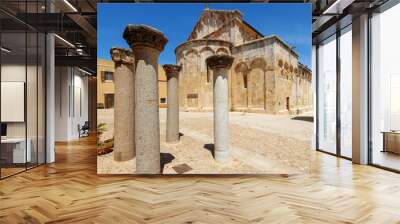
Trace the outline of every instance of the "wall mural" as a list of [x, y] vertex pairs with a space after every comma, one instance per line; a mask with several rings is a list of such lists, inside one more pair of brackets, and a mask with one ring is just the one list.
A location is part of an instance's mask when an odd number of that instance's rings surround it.
[[[110, 66], [99, 74], [111, 74], [114, 91], [106, 93], [102, 88], [110, 83], [98, 77], [98, 96], [113, 94], [113, 107], [98, 107], [98, 174], [184, 174], [301, 173], [310, 171], [311, 158], [311, 139], [313, 128], [313, 102], [311, 69], [302, 61], [311, 55], [310, 5], [286, 6], [287, 12], [279, 14], [272, 13], [275, 6], [264, 4], [253, 6], [249, 4], [214, 4], [205, 6], [200, 4], [176, 4], [172, 5], [128, 4], [99, 4], [99, 66], [104, 70], [104, 60], [109, 60]], [[289, 26], [290, 17], [309, 39], [299, 43], [296, 38], [284, 38], [301, 34]], [[110, 15], [128, 15], [128, 8], [130, 13], [127, 19], [116, 20], [118, 25], [109, 22]], [[272, 27], [267, 23], [272, 17], [282, 23], [283, 27]], [[307, 20], [296, 20], [290, 13], [302, 13]], [[157, 18], [140, 16], [145, 11]], [[174, 18], [167, 19], [172, 13]], [[173, 28], [170, 23], [177, 23]]]

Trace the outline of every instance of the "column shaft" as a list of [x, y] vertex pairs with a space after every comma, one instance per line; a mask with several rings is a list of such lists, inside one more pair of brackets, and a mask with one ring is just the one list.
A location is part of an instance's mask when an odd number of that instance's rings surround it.
[[159, 174], [161, 171], [160, 156], [160, 143], [158, 89], [158, 60], [160, 53], [164, 48], [168, 40], [163, 33], [151, 27], [144, 25], [128, 25], [125, 29], [123, 36], [132, 49], [136, 60], [135, 89], [135, 135], [136, 157], [136, 173], [141, 174]]
[[114, 79], [115, 86], [114, 119], [114, 160], [119, 161], [124, 161], [132, 159], [135, 155], [134, 128], [134, 90], [134, 65], [132, 64], [117, 63], [115, 68]]
[[169, 142], [174, 142], [179, 141], [179, 98], [178, 94], [179, 89], [178, 84], [178, 75], [175, 75], [168, 79], [167, 94], [167, 108], [167, 126], [166, 141]]
[[164, 65], [163, 67], [165, 71], [167, 78], [167, 114], [166, 137], [166, 142], [179, 142], [179, 76], [180, 66], [174, 65]]
[[214, 70], [214, 86], [213, 97], [214, 119], [214, 156], [216, 161], [222, 162], [228, 159], [229, 155], [229, 118], [228, 120], [229, 114], [228, 79], [227, 76], [228, 70], [225, 68], [218, 68]]
[[135, 86], [136, 90], [135, 99], [136, 106], [135, 107], [135, 139], [137, 159], [136, 164], [136, 172], [140, 174], [155, 174], [160, 173], [160, 143], [159, 120], [158, 87], [158, 65], [157, 61], [159, 56], [160, 51], [149, 47], [138, 47], [133, 49], [136, 61], [136, 67]]

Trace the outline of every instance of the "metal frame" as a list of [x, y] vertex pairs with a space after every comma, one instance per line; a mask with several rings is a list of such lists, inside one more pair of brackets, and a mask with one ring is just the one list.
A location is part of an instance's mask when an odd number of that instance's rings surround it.
[[337, 29], [336, 34], [336, 85], [336, 153], [340, 158], [341, 154], [341, 108], [340, 106], [341, 102], [341, 91], [340, 87], [341, 83], [341, 75], [340, 54], [340, 44], [341, 30]]
[[368, 122], [367, 126], [368, 130], [368, 138], [367, 136], [368, 144], [368, 154], [367, 159], [368, 164], [373, 164], [372, 161], [372, 156], [373, 152], [372, 145], [372, 105], [372, 99], [371, 95], [372, 91], [371, 75], [372, 67], [371, 63], [372, 49], [372, 44], [371, 39], [372, 41], [371, 24], [372, 14], [370, 11], [368, 14], [368, 20], [367, 43], [368, 47], [367, 60], [368, 67], [367, 72], [368, 72], [367, 77], [368, 88], [367, 93], [368, 91], [367, 102], [367, 109], [368, 107], [367, 116]]
[[[341, 124], [341, 107], [340, 109], [341, 97], [340, 95], [341, 91], [340, 86], [341, 82], [340, 47], [340, 38], [343, 34], [342, 31], [352, 24], [350, 23], [343, 27], [342, 27], [335, 23], [336, 32], [330, 35], [319, 42], [316, 46], [316, 151], [322, 152], [331, 155], [345, 159], [352, 160], [352, 158], [342, 155], [341, 144], [341, 133], [342, 129]], [[318, 61], [319, 59], [319, 55], [318, 51], [320, 43], [332, 37], [335, 34], [336, 48], [336, 62], [335, 60], [336, 66], [336, 120], [335, 118], [336, 124], [336, 153], [329, 152], [324, 150], [319, 147], [319, 102], [319, 65]]]
[[[319, 98], [320, 100], [319, 92], [320, 88], [319, 87], [320, 82], [319, 81], [319, 67], [320, 69], [319, 62], [319, 44], [337, 34], [335, 33], [331, 35], [320, 41], [316, 46], [316, 97], [316, 146], [316, 151], [322, 152], [331, 155], [337, 156], [338, 149], [337, 138], [338, 137], [337, 132], [337, 128], [338, 124], [337, 119], [337, 107], [336, 110], [336, 154], [331, 152], [329, 152], [320, 148], [319, 141], [319, 135], [320, 137], [319, 130], [319, 120], [320, 122], [319, 115]], [[338, 83], [336, 79], [336, 103], [337, 105], [338, 97], [338, 91], [337, 93]], [[336, 46], [336, 53], [337, 51], [338, 46], [337, 40], [338, 36], [335, 36]], [[337, 57], [339, 56], [336, 56], [336, 70], [337, 68]], [[337, 70], [336, 72], [336, 77], [337, 75]]]

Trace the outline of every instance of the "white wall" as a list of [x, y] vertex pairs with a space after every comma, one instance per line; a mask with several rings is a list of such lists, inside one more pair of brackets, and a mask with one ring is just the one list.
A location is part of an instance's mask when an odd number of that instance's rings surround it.
[[79, 138], [78, 125], [83, 125], [88, 119], [88, 78], [81, 72], [75, 68], [69, 67], [56, 67], [56, 76], [55, 107], [55, 121], [56, 125], [55, 138], [56, 141], [68, 141]]
[[[44, 157], [45, 143], [44, 137], [45, 133], [44, 126], [45, 128], [44, 102], [45, 98], [44, 93], [45, 93], [44, 86], [44, 75], [42, 72], [42, 67], [34, 65], [25, 65], [25, 63], [11, 62], [2, 63], [1, 70], [2, 82], [24, 82], [26, 85], [26, 101], [22, 102], [23, 106], [17, 109], [10, 107], [2, 107], [1, 109], [3, 113], [17, 113], [11, 110], [21, 110], [18, 112], [25, 114], [26, 111], [26, 120], [24, 119], [20, 122], [7, 122], [7, 137], [12, 138], [19, 138], [27, 136], [30, 144], [32, 158], [32, 162], [36, 162], [37, 158], [39, 163], [44, 163], [45, 155]], [[24, 94], [24, 90], [20, 90], [20, 94]], [[7, 95], [2, 95], [2, 99], [4, 97], [8, 98]], [[2, 92], [4, 94], [3, 89]]]
[[[1, 69], [1, 81], [12, 81], [25, 82], [26, 69], [25, 64], [20, 64], [14, 63], [16, 64], [2, 64]], [[25, 137], [25, 122], [7, 122], [7, 136], [10, 137]], [[1, 110], [6, 110], [6, 108], [1, 108]]]

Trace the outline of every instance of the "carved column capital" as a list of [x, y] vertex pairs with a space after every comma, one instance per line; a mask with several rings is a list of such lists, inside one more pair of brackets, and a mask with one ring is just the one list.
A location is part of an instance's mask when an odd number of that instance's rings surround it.
[[161, 52], [168, 41], [167, 37], [160, 31], [152, 27], [144, 25], [133, 25], [129, 24], [125, 29], [123, 35], [123, 37], [131, 47], [132, 49], [136, 47], [140, 47], [144, 46], [156, 49], [160, 51]]
[[115, 47], [110, 49], [110, 52], [112, 60], [116, 63], [125, 64], [133, 64], [134, 62], [134, 57], [131, 51], [127, 49]]
[[169, 77], [169, 76], [174, 74], [178, 74], [181, 69], [181, 66], [176, 65], [172, 64], [166, 64], [162, 66], [164, 67], [163, 68], [165, 72], [167, 77]]
[[206, 61], [207, 66], [213, 69], [221, 68], [230, 69], [234, 60], [234, 57], [227, 55], [214, 55], [207, 58]]

